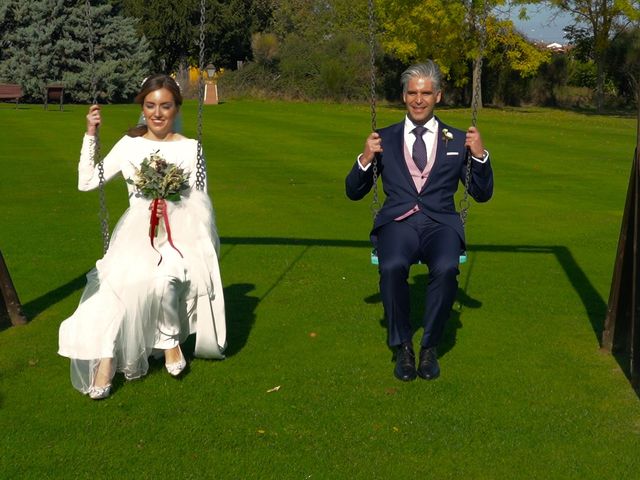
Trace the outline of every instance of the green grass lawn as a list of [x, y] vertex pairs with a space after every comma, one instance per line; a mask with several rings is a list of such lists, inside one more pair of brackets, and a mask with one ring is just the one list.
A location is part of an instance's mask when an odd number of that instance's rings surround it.
[[[192, 360], [187, 376], [175, 381], [156, 363], [144, 379], [126, 383], [118, 377], [111, 399], [94, 403], [70, 387], [68, 360], [56, 355], [58, 325], [76, 309], [86, 273], [101, 255], [97, 192], [78, 193], [76, 168], [87, 106], [68, 105], [63, 113], [36, 105], [0, 106], [0, 245], [30, 324], [0, 330], [0, 479], [32, 478], [393, 479], [399, 478], [470, 479], [636, 479], [640, 468], [640, 403], [617, 361], [598, 350], [635, 140], [636, 120], [540, 109], [482, 110], [479, 125], [492, 156], [496, 189], [491, 203], [471, 206], [468, 222], [469, 262], [461, 268], [459, 295], [441, 347], [441, 379], [403, 384], [393, 378], [375, 267], [368, 263], [369, 199], [351, 203], [344, 194], [344, 178], [369, 132], [368, 106], [272, 102], [241, 100], [205, 108], [204, 141], [211, 191], [222, 241], [221, 268], [224, 282], [229, 334], [228, 358], [223, 361]], [[102, 142], [105, 153], [137, 118], [137, 107], [129, 105], [103, 106]], [[125, 183], [117, 179], [106, 188], [112, 227], [126, 207]], [[415, 321], [419, 321], [426, 271], [417, 265], [411, 275]], [[464, 129], [470, 121], [468, 109], [441, 109], [440, 118]], [[186, 136], [195, 134], [196, 104], [188, 102], [183, 109]], [[383, 106], [378, 115], [379, 126], [401, 120], [402, 109]]]

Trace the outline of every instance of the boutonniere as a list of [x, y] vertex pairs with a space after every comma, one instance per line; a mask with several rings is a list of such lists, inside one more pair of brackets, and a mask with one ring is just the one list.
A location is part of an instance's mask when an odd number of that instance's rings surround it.
[[447, 145], [449, 140], [453, 140], [453, 135], [448, 129], [444, 128], [441, 131], [443, 140], [445, 141], [445, 145]]

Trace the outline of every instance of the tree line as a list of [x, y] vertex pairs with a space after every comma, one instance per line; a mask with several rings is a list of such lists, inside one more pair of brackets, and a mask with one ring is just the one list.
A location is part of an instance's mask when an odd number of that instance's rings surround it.
[[[369, 16], [369, 0], [155, 0], [0, 0], [0, 82], [20, 83], [31, 101], [41, 101], [45, 84], [63, 81], [71, 101], [88, 102], [95, 79], [99, 101], [117, 102], [129, 101], [150, 72], [176, 73], [197, 64], [200, 45], [200, 2], [204, 1], [206, 12], [203, 39], [206, 51], [205, 64], [211, 63], [225, 73], [218, 78], [222, 95], [261, 96], [298, 99], [365, 100], [369, 96], [371, 63], [369, 53], [373, 47], [378, 97], [395, 101], [400, 97], [399, 74], [409, 64], [429, 57], [437, 61], [445, 74], [445, 102], [452, 104], [468, 104], [476, 89], [483, 102], [500, 105], [534, 104], [617, 108], [636, 103], [640, 63], [640, 0], [374, 0], [374, 17]], [[531, 3], [570, 14], [575, 21], [565, 32], [571, 48], [556, 53], [533, 43], [516, 30], [507, 13]], [[92, 32], [95, 45], [93, 63], [90, 57], [89, 40]]]

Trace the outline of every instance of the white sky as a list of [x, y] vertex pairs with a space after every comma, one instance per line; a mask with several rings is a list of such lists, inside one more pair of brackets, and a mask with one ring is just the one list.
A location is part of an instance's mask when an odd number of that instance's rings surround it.
[[512, 7], [511, 18], [519, 31], [527, 36], [530, 40], [537, 41], [541, 41], [549, 43], [556, 42], [561, 44], [565, 44], [563, 29], [566, 26], [574, 23], [568, 15], [564, 14], [560, 14], [553, 21], [553, 16], [558, 11], [547, 6], [533, 5], [527, 5], [527, 13], [530, 18], [525, 21], [518, 19], [519, 7]]

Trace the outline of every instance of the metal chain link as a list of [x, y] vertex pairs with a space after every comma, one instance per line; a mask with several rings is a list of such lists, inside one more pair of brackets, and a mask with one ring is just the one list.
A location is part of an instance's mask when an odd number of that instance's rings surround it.
[[[103, 254], [108, 250], [110, 240], [109, 217], [106, 204], [104, 168], [103, 160], [101, 157], [98, 125], [94, 139], [90, 142], [91, 158], [98, 170], [99, 186], [99, 197], [100, 211], [99, 215], [103, 244]], [[98, 100], [96, 67], [94, 41], [94, 33], [92, 25], [91, 10], [91, 5], [89, 0], [85, 0], [85, 11], [88, 34], [88, 41], [89, 57], [91, 68], [91, 81], [92, 105], [97, 104]]]
[[[479, 33], [479, 50], [477, 70], [478, 74], [475, 79], [474, 90], [474, 94], [472, 100], [472, 117], [471, 122], [473, 127], [477, 127], [477, 118], [481, 92], [481, 78], [484, 52], [486, 47], [486, 39], [487, 33], [486, 29], [487, 11], [487, 1], [483, 3], [482, 17], [480, 18]], [[466, 163], [466, 169], [465, 173], [463, 198], [459, 201], [459, 213], [463, 226], [465, 225], [470, 205], [468, 190], [471, 179], [472, 160], [470, 150], [467, 148]]]
[[370, 87], [371, 127], [372, 131], [376, 131], [376, 78], [375, 55], [375, 34], [376, 30], [374, 0], [368, 0], [369, 33], [370, 64]]
[[[375, 15], [374, 0], [368, 0], [369, 28], [370, 67], [370, 97], [371, 119], [371, 129], [374, 133], [377, 127], [376, 122], [376, 77], [375, 54], [375, 35], [376, 31], [375, 24]], [[373, 183], [373, 194], [372, 203], [370, 208], [374, 219], [377, 215], [381, 207], [379, 199], [377, 182], [378, 178], [378, 174], [377, 155], [375, 155], [372, 163]]]
[[196, 180], [196, 189], [204, 192], [205, 186], [205, 164], [202, 146], [202, 124], [204, 96], [204, 80], [203, 76], [205, 45], [205, 15], [206, 11], [205, 4], [205, 0], [201, 0], [200, 5], [200, 10], [199, 59], [199, 63], [198, 67], [199, 73], [198, 94], [199, 104], [198, 102], [197, 133], [197, 157]]

